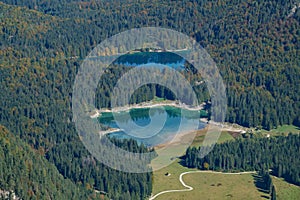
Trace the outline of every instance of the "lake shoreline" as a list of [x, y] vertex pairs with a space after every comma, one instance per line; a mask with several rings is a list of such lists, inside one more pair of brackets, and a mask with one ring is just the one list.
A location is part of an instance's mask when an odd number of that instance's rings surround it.
[[183, 109], [191, 111], [198, 111], [203, 110], [206, 103], [203, 103], [197, 106], [194, 106], [192, 107], [183, 103], [178, 103], [174, 101], [154, 103], [150, 101], [151, 102], [146, 102], [138, 104], [128, 105], [121, 107], [116, 107], [112, 109], [105, 108], [98, 110], [98, 111], [101, 116], [101, 113], [116, 112], [123, 112], [128, 111], [132, 109], [136, 109], [151, 108], [162, 106], [169, 106]]
[[[222, 131], [235, 132], [241, 134], [241, 133], [245, 133], [247, 129], [245, 127], [237, 126], [237, 125], [224, 122], [225, 123], [218, 123], [208, 119], [207, 117], [199, 117], [199, 122], [205, 124], [205, 127], [195, 130], [183, 131], [178, 133], [167, 142], [156, 145], [152, 147], [158, 148], [167, 145], [174, 144], [178, 143], [186, 137], [190, 137], [190, 135], [194, 135], [195, 133], [196, 132], [207, 128], [212, 126], [217, 128], [221, 130]], [[112, 109], [104, 109], [98, 110], [100, 118], [103, 113], [121, 112], [127, 112], [133, 109], [139, 109], [152, 108], [162, 106], [168, 106], [176, 108], [184, 109], [192, 111], [200, 111], [204, 109], [205, 103], [203, 103], [198, 106], [191, 107], [184, 104], [180, 104], [174, 101], [153, 102], [149, 101], [151, 102], [146, 102], [138, 104], [132, 105], [128, 105], [123, 107], [119, 107]], [[99, 133], [101, 136], [117, 132], [121, 132], [124, 130], [117, 128], [111, 128], [110, 126], [110, 128], [104, 131], [100, 131]]]
[[[149, 102], [145, 102], [138, 104], [131, 105], [127, 105], [123, 107], [119, 107], [111, 109], [106, 108], [93, 111], [90, 116], [92, 118], [102, 118], [100, 117], [104, 115], [102, 114], [109, 113], [128, 112], [133, 109], [142, 109], [153, 108], [163, 106], [170, 106], [170, 107], [182, 109], [190, 111], [200, 111], [204, 109], [205, 103], [203, 103], [197, 106], [190, 106], [185, 104], [181, 104], [175, 101], [164, 100], [166, 101], [156, 102], [151, 101]], [[99, 131], [99, 135], [102, 136], [117, 132], [122, 132], [123, 130], [122, 129], [110, 127], [106, 130]], [[203, 119], [204, 120], [206, 119], [204, 118], [200, 118], [200, 113], [199, 115], [199, 120]]]
[[101, 131], [99, 131], [99, 135], [102, 136], [112, 133], [117, 132], [124, 131], [122, 129], [116, 128], [109, 128], [109, 129]]
[[[155, 148], [160, 148], [167, 145], [180, 143], [180, 142], [189, 138], [193, 135], [194, 135], [194, 137], [196, 132], [207, 128], [212, 126], [221, 130], [222, 131], [226, 131], [233, 132], [242, 133], [246, 132], [244, 127], [238, 126], [237, 127], [232, 124], [228, 123], [218, 123], [208, 119], [207, 117], [203, 117], [199, 116], [199, 122], [205, 124], [203, 128], [200, 128], [196, 130], [192, 130], [179, 132], [177, 133], [167, 142], [159, 144], [152, 146]], [[168, 106], [176, 108], [183, 109], [191, 111], [200, 111], [204, 109], [205, 105], [205, 103], [203, 103], [197, 106], [190, 106], [173, 101], [165, 100], [166, 101], [156, 102], [151, 101], [149, 102], [145, 102], [138, 104], [131, 105], [127, 105], [123, 107], [118, 107], [111, 109], [106, 108], [98, 110], [97, 111], [99, 114], [98, 118], [102, 116], [102, 114], [116, 112], [114, 113], [124, 112], [128, 112], [133, 109], [138, 109], [153, 108], [161, 106]], [[109, 129], [98, 132], [101, 136], [117, 132], [122, 132], [123, 130], [118, 128], [114, 128], [110, 127]]]

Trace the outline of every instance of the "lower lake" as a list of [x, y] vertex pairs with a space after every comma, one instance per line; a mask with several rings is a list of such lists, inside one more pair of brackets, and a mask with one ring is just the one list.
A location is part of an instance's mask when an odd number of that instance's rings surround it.
[[99, 119], [99, 121], [101, 124], [111, 128], [117, 128], [121, 130], [107, 134], [108, 137], [115, 137], [119, 139], [127, 139], [131, 138], [137, 140], [138, 143], [142, 143], [147, 146], [154, 146], [165, 143], [169, 142], [176, 134], [183, 133], [195, 130], [204, 128], [206, 124], [200, 121], [200, 114], [204, 111], [193, 111], [179, 108], [171, 106], [161, 106], [163, 107], [141, 108], [137, 108], [126, 111], [116, 112], [109, 112], [103, 113]]

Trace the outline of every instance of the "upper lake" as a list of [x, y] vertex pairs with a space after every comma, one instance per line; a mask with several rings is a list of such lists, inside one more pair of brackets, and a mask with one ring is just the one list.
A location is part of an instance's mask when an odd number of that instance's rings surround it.
[[164, 65], [178, 70], [182, 70], [186, 67], [184, 67], [185, 63], [185, 59], [182, 57], [174, 53], [168, 52], [138, 52], [136, 53], [126, 54], [119, 57], [114, 61], [114, 65], [115, 64], [123, 65], [133, 67], [137, 67], [141, 65], [145, 66], [146, 65], [152, 65], [150, 66], [157, 64]]

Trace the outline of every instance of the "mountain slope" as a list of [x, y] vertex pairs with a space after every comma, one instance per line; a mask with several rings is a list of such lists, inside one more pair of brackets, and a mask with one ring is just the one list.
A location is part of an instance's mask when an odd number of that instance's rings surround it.
[[[118, 199], [129, 198], [141, 199], [151, 194], [151, 173], [139, 174], [122, 173], [105, 166], [96, 160], [85, 148], [80, 140], [72, 122], [71, 103], [72, 86], [78, 65], [78, 60], [69, 57], [80, 46], [85, 46], [85, 40], [80, 40], [72, 30], [79, 30], [83, 32], [89, 30], [89, 25], [77, 20], [56, 18], [36, 11], [0, 3], [0, 10], [3, 14], [0, 18], [1, 43], [0, 58], [0, 91], [1, 95], [0, 108], [0, 122], [16, 135], [35, 149], [51, 163], [55, 165], [59, 172], [74, 183], [83, 185], [88, 188], [100, 190], [107, 192], [109, 197]], [[139, 147], [134, 141], [127, 141], [120, 143], [125, 149], [128, 145], [142, 151], [146, 148]], [[57, 37], [57, 33], [62, 34], [61, 38]], [[89, 38], [88, 34], [82, 37]], [[82, 49], [90, 48], [88, 45]], [[121, 184], [126, 185], [121, 188]]]
[[[296, 10], [292, 16], [288, 17], [297, 1], [261, 1], [257, 2], [236, 0], [232, 1], [170, 1], [115, 1], [111, 2], [101, 1], [62, 1], [58, 4], [42, 1], [15, 1], [7, 0], [3, 2], [29, 7], [53, 16], [56, 21], [46, 33], [42, 35], [42, 39], [33, 43], [34, 48], [44, 47], [45, 51], [40, 52], [43, 56], [50, 55], [46, 52], [52, 52], [51, 57], [62, 57], [66, 58], [79, 57], [75, 60], [78, 65], [91, 49], [103, 40], [116, 33], [133, 28], [147, 26], [156, 26], [174, 29], [192, 36], [205, 47], [217, 64], [227, 87], [228, 105], [227, 121], [250, 127], [262, 127], [266, 129], [270, 129], [283, 124], [300, 124], [299, 107], [300, 107], [299, 86], [300, 82], [298, 77], [300, 73], [299, 60], [300, 22], [300, 8]], [[21, 43], [14, 48], [25, 46]], [[7, 36], [4, 41], [10, 43]], [[68, 78], [74, 76], [73, 72]]]
[[4, 126], [0, 126], [0, 189], [8, 191], [14, 191], [19, 198], [26, 199], [85, 199], [92, 198], [96, 194], [93, 195], [91, 190], [89, 191], [76, 185], [69, 180], [64, 178], [57, 170], [54, 165], [49, 163], [38, 151], [35, 151], [25, 143], [8, 131]]

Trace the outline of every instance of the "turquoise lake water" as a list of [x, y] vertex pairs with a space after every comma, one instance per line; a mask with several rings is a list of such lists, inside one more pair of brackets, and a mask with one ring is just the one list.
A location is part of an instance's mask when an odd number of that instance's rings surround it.
[[165, 143], [171, 140], [177, 133], [190, 131], [204, 128], [205, 124], [199, 121], [200, 115], [200, 111], [190, 111], [170, 106], [162, 106], [164, 107], [144, 108], [132, 109], [129, 111], [124, 111], [117, 113], [107, 113], [103, 113], [99, 119], [100, 123], [109, 127], [122, 129], [122, 131], [114, 132], [107, 135], [110, 137], [115, 137], [120, 139], [131, 138], [137, 140], [138, 143], [142, 143], [148, 146], [155, 146], [159, 144]]

